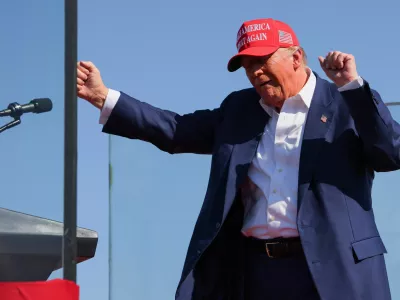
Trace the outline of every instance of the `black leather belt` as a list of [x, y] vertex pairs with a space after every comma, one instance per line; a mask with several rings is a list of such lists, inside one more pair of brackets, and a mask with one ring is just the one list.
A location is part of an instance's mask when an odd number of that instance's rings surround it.
[[280, 258], [296, 256], [303, 255], [303, 251], [301, 243], [300, 238], [297, 237], [293, 238], [278, 238], [266, 240], [257, 239], [252, 237], [245, 238], [246, 242], [246, 248], [251, 251], [255, 251], [259, 253], [266, 253], [268, 257], [273, 258]]

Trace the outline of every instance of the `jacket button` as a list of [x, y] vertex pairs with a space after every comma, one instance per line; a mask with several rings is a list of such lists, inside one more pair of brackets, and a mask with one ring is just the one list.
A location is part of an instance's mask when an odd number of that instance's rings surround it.
[[217, 229], [220, 228], [220, 223], [216, 223], [216, 227]]

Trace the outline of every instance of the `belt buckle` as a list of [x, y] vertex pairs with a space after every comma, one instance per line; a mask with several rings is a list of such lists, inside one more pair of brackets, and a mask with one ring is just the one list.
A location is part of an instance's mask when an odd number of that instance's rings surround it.
[[270, 250], [268, 246], [271, 245], [275, 244], [279, 244], [279, 242], [266, 242], [265, 245], [266, 248], [266, 252], [269, 258], [275, 258], [272, 254], [271, 256]]

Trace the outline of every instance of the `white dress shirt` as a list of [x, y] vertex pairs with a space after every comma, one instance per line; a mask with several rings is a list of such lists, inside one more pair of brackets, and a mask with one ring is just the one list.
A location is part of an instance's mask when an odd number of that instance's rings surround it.
[[[267, 114], [271, 117], [266, 126], [255, 156], [249, 169], [247, 183], [242, 190], [242, 197], [245, 208], [244, 224], [242, 230], [244, 235], [265, 239], [279, 237], [293, 237], [298, 236], [296, 220], [297, 216], [297, 206], [298, 176], [301, 147], [304, 127], [316, 85], [316, 78], [311, 70], [307, 69], [309, 77], [304, 87], [297, 95], [286, 100], [280, 112], [266, 105], [260, 99], [260, 104]], [[105, 125], [120, 96], [120, 92], [110, 89], [101, 112], [99, 123]], [[361, 77], [339, 88], [339, 91], [354, 89], [363, 86], [363, 81]]]

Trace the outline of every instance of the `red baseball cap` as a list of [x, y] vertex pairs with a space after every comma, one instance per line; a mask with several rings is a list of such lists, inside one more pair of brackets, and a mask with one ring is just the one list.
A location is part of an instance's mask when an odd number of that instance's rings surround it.
[[251, 56], [266, 56], [273, 53], [280, 48], [287, 48], [293, 46], [299, 46], [298, 40], [294, 32], [290, 27], [290, 26], [280, 21], [269, 18], [267, 19], [258, 19], [244, 22], [237, 33], [237, 42], [236, 44], [238, 52], [235, 56], [232, 57], [228, 63], [228, 71], [233, 72], [241, 67], [241, 57], [246, 55]]

